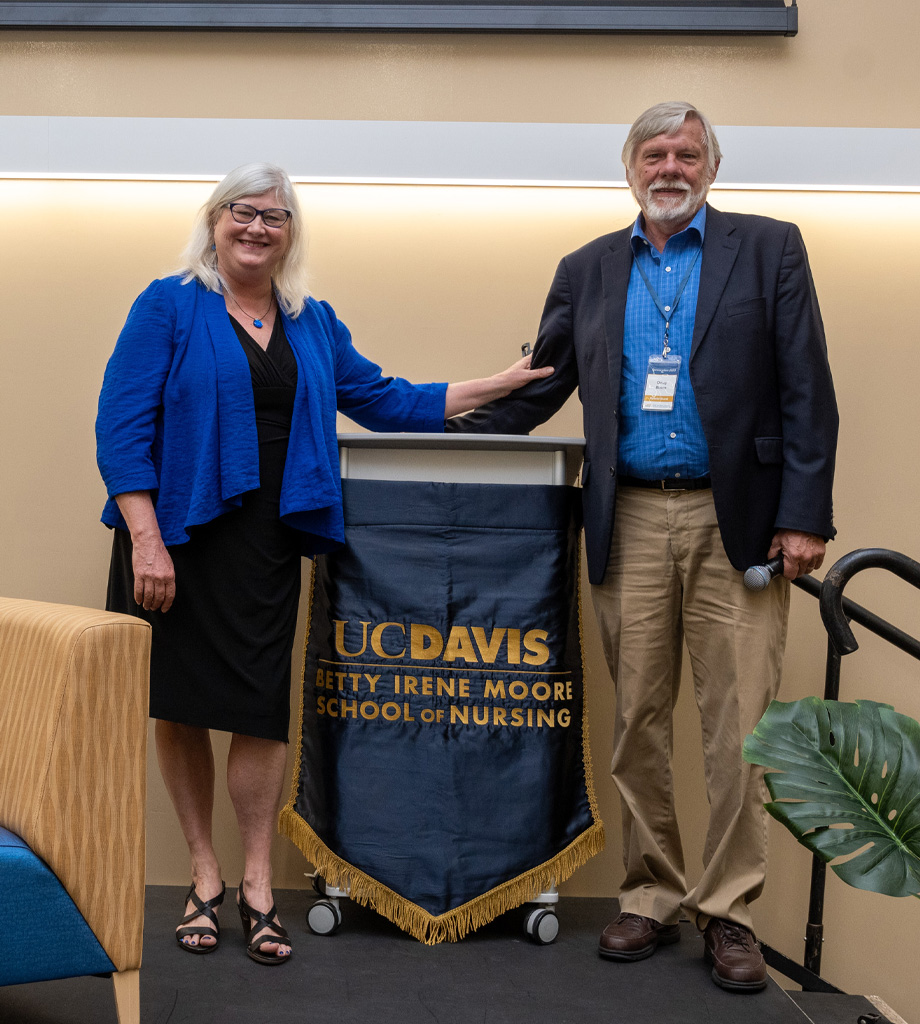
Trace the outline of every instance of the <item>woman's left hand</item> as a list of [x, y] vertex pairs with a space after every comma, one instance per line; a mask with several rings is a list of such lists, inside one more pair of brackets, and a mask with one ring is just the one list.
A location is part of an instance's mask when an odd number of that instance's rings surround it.
[[487, 378], [448, 384], [445, 405], [445, 419], [507, 395], [528, 383], [548, 377], [554, 372], [554, 368], [549, 366], [531, 370], [531, 355], [527, 355], [514, 363], [505, 370]]

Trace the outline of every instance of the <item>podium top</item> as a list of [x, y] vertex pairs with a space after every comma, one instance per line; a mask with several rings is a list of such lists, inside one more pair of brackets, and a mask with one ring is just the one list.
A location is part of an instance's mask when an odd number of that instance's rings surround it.
[[575, 437], [550, 437], [522, 435], [467, 433], [363, 433], [341, 433], [337, 435], [339, 445], [351, 448], [406, 448], [428, 450], [477, 450], [510, 451], [520, 450], [541, 451], [572, 450], [582, 455], [586, 439]]
[[574, 484], [583, 458], [585, 442], [583, 438], [545, 437], [465, 433], [339, 433], [338, 438], [342, 479], [384, 479], [474, 483]]

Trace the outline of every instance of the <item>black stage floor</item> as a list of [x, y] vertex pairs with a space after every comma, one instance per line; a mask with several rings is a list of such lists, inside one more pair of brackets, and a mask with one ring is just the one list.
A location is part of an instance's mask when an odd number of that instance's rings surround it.
[[[809, 996], [805, 1010], [772, 981], [764, 992], [752, 995], [728, 994], [712, 984], [698, 933], [685, 924], [681, 942], [636, 965], [603, 961], [596, 953], [597, 936], [616, 912], [615, 900], [563, 898], [558, 908], [561, 931], [554, 945], [538, 947], [523, 932], [524, 910], [509, 913], [460, 943], [427, 947], [408, 937], [373, 912], [343, 900], [343, 926], [334, 936], [320, 937], [309, 933], [304, 916], [313, 896], [309, 891], [279, 891], [278, 904], [296, 950], [291, 963], [275, 968], [263, 967], [247, 959], [233, 903], [223, 907], [224, 930], [220, 949], [209, 956], [192, 956], [179, 949], [172, 939], [185, 891], [179, 887], [149, 887], [141, 984], [141, 1024], [471, 1024], [856, 1024], [860, 1014], [877, 1012], [861, 996]], [[111, 981], [91, 977], [0, 988], [1, 1024], [117, 1024]], [[24, 947], [42, 941], [24, 929]]]

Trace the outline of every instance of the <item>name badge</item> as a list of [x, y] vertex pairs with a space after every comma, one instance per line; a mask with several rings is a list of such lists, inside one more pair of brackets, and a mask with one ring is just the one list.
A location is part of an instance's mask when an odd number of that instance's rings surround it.
[[673, 410], [681, 361], [681, 356], [662, 356], [654, 355], [649, 358], [643, 401], [641, 407], [642, 411], [652, 411], [669, 412]]

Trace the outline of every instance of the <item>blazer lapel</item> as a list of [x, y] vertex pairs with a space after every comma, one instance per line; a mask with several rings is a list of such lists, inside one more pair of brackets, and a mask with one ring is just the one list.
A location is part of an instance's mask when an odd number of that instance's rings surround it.
[[740, 241], [730, 217], [708, 206], [697, 306], [691, 350], [691, 359], [709, 328], [736, 260]]
[[601, 259], [601, 270], [609, 376], [614, 410], [619, 407], [626, 300], [632, 264], [632, 254], [630, 239], [632, 231], [631, 227], [615, 234], [610, 243], [609, 250]]
[[202, 289], [206, 321], [215, 359], [217, 386], [217, 401], [219, 440], [219, 453], [222, 499], [226, 500], [259, 486], [258, 442], [251, 379], [247, 358], [229, 320], [223, 295]]

